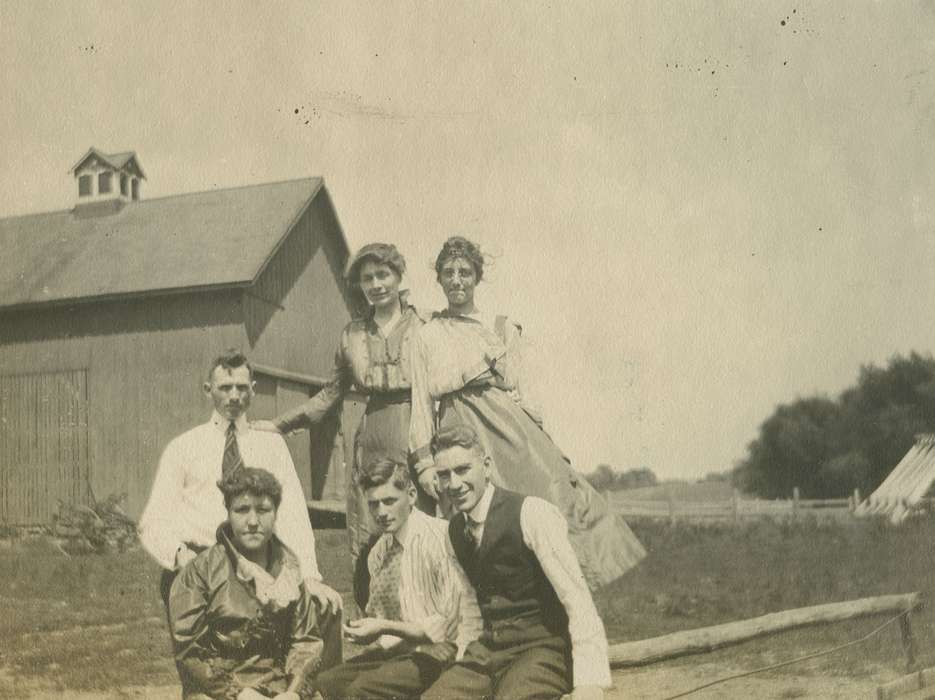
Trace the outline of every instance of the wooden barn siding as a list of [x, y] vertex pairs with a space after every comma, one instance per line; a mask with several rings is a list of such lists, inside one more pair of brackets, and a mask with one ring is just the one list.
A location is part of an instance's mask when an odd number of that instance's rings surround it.
[[[258, 373], [255, 377], [256, 391], [249, 414], [253, 419], [272, 418], [284, 411], [306, 400], [309, 395], [307, 387], [284, 379], [272, 377]], [[309, 432], [301, 431], [285, 438], [306, 497], [310, 499], [313, 491], [312, 478], [310, 440]]]
[[[342, 292], [342, 273], [346, 258], [340, 228], [327, 193], [323, 189], [294, 227], [255, 285], [244, 294], [245, 341], [251, 357], [259, 363], [291, 371], [324, 378], [330, 376], [335, 351], [343, 328], [350, 318]], [[344, 495], [344, 452], [338, 439], [340, 404], [333, 416], [307, 431], [286, 437], [307, 498], [333, 498]], [[317, 386], [305, 387], [283, 380], [273, 383], [266, 378], [260, 394], [275, 392], [275, 398], [259, 395], [253, 415], [259, 418], [273, 415], [298, 405], [318, 390]], [[350, 430], [356, 430], [356, 420]]]
[[68, 372], [0, 375], [0, 444], [5, 455], [12, 457], [0, 464], [0, 523], [16, 525], [50, 521], [57, 500], [83, 504], [88, 503], [88, 443], [86, 375], [83, 371]]
[[339, 227], [326, 192], [322, 191], [309, 206], [255, 285], [244, 296], [244, 316], [251, 356], [258, 362], [288, 370], [318, 376], [327, 376], [330, 372], [340, 334], [350, 317], [343, 299], [341, 273], [346, 260]]
[[[0, 375], [87, 370], [90, 482], [95, 496], [101, 498], [111, 493], [127, 493], [130, 514], [137, 517], [146, 501], [160, 452], [172, 437], [206, 419], [211, 405], [200, 389], [207, 366], [220, 349], [243, 342], [239, 291], [152, 297], [133, 301], [92, 303], [65, 307], [0, 313]], [[0, 460], [11, 459], [10, 450], [0, 444]]]

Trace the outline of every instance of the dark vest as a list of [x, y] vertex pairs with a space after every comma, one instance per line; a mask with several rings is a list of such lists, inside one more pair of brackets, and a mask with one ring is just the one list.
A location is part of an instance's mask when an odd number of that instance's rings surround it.
[[496, 487], [485, 523], [480, 547], [475, 551], [465, 536], [465, 515], [457, 513], [449, 523], [449, 535], [456, 555], [476, 592], [486, 631], [495, 644], [509, 645], [556, 635], [567, 639], [568, 622], [566, 611], [544, 573], [534, 552], [528, 548], [523, 540], [520, 515], [525, 496]]

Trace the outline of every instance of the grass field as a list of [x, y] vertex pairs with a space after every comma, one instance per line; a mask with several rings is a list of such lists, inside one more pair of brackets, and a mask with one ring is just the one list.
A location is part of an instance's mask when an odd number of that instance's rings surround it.
[[[595, 596], [611, 641], [635, 640], [801, 606], [881, 594], [921, 591], [930, 599], [935, 590], [935, 519], [914, 520], [898, 531], [874, 521], [780, 523], [765, 521], [742, 526], [635, 524], [634, 528], [650, 553], [638, 569]], [[0, 698], [24, 698], [32, 689], [110, 691], [132, 686], [167, 686], [176, 682], [161, 605], [156, 593], [158, 570], [142, 552], [68, 558], [37, 540], [0, 547]], [[700, 657], [688, 657], [676, 664], [718, 661], [751, 668], [857, 638], [877, 625], [881, 620], [867, 620], [787, 633]], [[867, 643], [790, 669], [786, 673], [890, 678], [903, 671], [898, 629], [894, 625]], [[327, 580], [339, 591], [350, 593], [343, 531], [318, 532], [319, 562]], [[925, 608], [913, 618], [920, 663], [935, 666], [935, 611]]]
[[733, 493], [733, 487], [729, 482], [723, 481], [697, 482], [672, 481], [650, 486], [621, 490], [613, 492], [614, 496], [628, 500], [639, 500], [666, 501], [671, 498], [679, 502], [691, 501], [696, 502], [726, 502], [731, 500]]

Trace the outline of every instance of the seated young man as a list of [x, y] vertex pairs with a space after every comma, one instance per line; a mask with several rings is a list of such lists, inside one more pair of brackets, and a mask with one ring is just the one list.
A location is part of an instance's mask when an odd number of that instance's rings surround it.
[[419, 696], [480, 632], [480, 614], [474, 594], [448, 545], [447, 522], [426, 515], [414, 508], [417, 496], [407, 465], [380, 458], [362, 468], [359, 482], [370, 513], [381, 535], [369, 552], [367, 561], [370, 577], [369, 595], [364, 618], [348, 622], [343, 631], [352, 642], [367, 645], [359, 656], [320, 675], [317, 681], [318, 690], [327, 700], [363, 698], [414, 698]]
[[569, 692], [575, 700], [600, 699], [611, 680], [605, 632], [567, 534], [567, 523], [557, 508], [546, 501], [494, 487], [490, 482], [491, 463], [471, 426], [457, 425], [440, 429], [431, 442], [439, 488], [447, 494], [457, 512], [448, 525], [451, 546], [475, 590], [485, 628], [479, 639], [469, 645], [460, 661], [447, 670], [422, 696], [423, 700], [452, 700], [466, 698], [514, 698], [554, 700]]

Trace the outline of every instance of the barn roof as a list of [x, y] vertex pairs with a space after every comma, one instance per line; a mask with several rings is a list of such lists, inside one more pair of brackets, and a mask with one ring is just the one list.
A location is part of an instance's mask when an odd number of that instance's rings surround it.
[[[0, 267], [0, 308], [210, 288], [248, 286], [256, 280], [301, 215], [324, 188], [322, 178], [305, 179], [165, 197], [134, 202], [92, 217], [85, 208], [0, 219], [0, 246], [3, 261]], [[339, 245], [348, 250], [342, 234]]]

